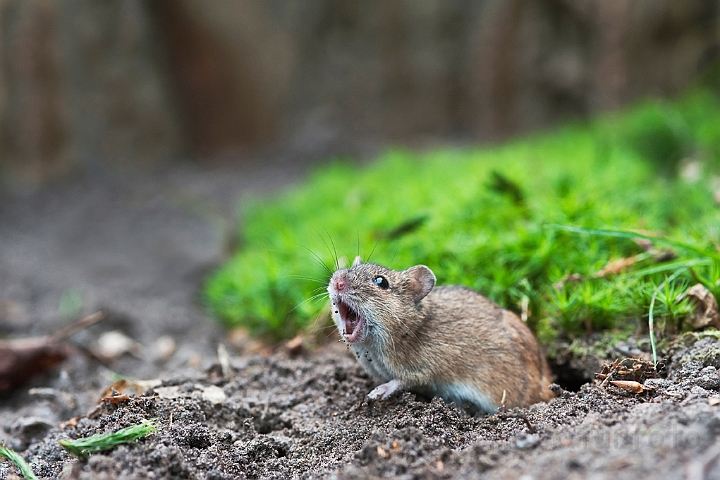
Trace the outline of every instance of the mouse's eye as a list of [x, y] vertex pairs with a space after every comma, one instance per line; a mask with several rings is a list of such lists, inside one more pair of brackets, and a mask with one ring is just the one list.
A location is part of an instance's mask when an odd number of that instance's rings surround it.
[[374, 283], [383, 289], [387, 289], [389, 288], [389, 284], [386, 278], [382, 276], [376, 276], [374, 279]]

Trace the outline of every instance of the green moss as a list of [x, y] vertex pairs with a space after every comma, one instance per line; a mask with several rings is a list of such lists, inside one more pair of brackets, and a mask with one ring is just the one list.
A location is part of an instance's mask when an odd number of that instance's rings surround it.
[[[316, 319], [325, 302], [323, 294], [331, 271], [358, 255], [398, 270], [421, 262], [433, 268], [440, 284], [469, 285], [511, 310], [520, 311], [523, 300], [528, 304], [529, 322], [546, 342], [559, 334], [572, 336], [589, 329], [625, 328], [645, 316], [656, 287], [680, 267], [687, 270], [675, 278], [668, 291], [657, 294], [656, 315], [675, 323], [689, 313], [689, 303], [681, 298], [685, 288], [700, 277], [716, 294], [720, 293], [720, 263], [702, 253], [714, 251], [719, 239], [720, 209], [714, 204], [709, 177], [720, 166], [720, 103], [715, 95], [701, 90], [672, 103], [647, 103], [618, 115], [489, 148], [443, 149], [419, 153], [401, 149], [389, 150], [367, 168], [340, 161], [320, 168], [302, 185], [272, 199], [258, 199], [244, 204], [241, 250], [206, 281], [203, 297], [210, 310], [228, 326], [243, 325], [255, 333], [287, 339]], [[695, 250], [670, 245], [681, 262], [665, 271], [652, 271], [656, 264], [632, 239], [565, 231], [547, 225], [644, 230], [694, 246]], [[592, 277], [611, 260], [640, 253], [639, 260], [627, 273], [599, 278]], [[691, 184], [673, 173], [690, 156], [704, 169], [703, 179]], [[576, 272], [585, 281], [557, 283]], [[686, 266], [689, 260], [702, 260], [691, 269]]]

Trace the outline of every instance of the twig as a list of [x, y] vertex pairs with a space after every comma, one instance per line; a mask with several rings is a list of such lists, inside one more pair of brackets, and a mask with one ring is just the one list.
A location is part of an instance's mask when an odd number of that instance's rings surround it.
[[229, 354], [224, 344], [219, 343], [217, 352], [218, 356], [218, 360], [221, 368], [221, 372], [224, 378], [229, 379], [233, 376], [233, 372], [231, 366], [231, 362]]
[[62, 329], [50, 336], [50, 340], [57, 342], [64, 340], [78, 331], [85, 329], [104, 319], [106, 316], [104, 312], [98, 311]]
[[518, 419], [523, 420], [529, 432], [529, 433], [533, 434], [537, 433], [537, 429], [530, 421], [525, 414], [521, 413], [510, 413], [500, 412], [490, 417], [496, 419], [507, 419], [514, 418]]

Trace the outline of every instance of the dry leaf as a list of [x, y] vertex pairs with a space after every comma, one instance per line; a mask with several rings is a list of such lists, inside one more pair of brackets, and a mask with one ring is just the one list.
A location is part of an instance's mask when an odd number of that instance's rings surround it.
[[398, 442], [397, 441], [393, 441], [391, 448], [392, 451], [395, 452], [399, 451], [400, 450], [400, 446]]
[[595, 274], [595, 277], [600, 278], [604, 277], [608, 275], [617, 274], [621, 273], [628, 268], [635, 264], [637, 260], [637, 255], [632, 256], [611, 261], [608, 264]]
[[561, 290], [567, 282], [572, 284], [577, 283], [583, 281], [583, 276], [578, 273], [571, 274], [565, 275], [562, 279], [552, 285], [554, 289]]
[[694, 300], [696, 311], [690, 322], [693, 329], [697, 330], [710, 327], [720, 328], [720, 314], [718, 311], [718, 305], [717, 301], [710, 291], [701, 284], [696, 284], [687, 290], [686, 295]]
[[29, 338], [5, 341], [0, 341], [0, 392], [17, 387], [27, 382], [32, 376], [47, 371], [74, 353], [74, 348], [62, 342], [71, 335], [98, 322], [104, 318], [104, 314], [97, 312], [85, 318], [66, 327], [50, 336]]
[[377, 451], [378, 455], [382, 458], [387, 458], [389, 457], [389, 453], [384, 449], [380, 446], [378, 444], [377, 449]]
[[644, 389], [643, 385], [638, 382], [632, 381], [610, 381], [609, 383], [615, 386], [631, 393], [637, 394], [642, 393]]
[[40, 338], [31, 338], [6, 341], [0, 341], [0, 392], [20, 386], [36, 374], [44, 372], [50, 369], [67, 358], [73, 353], [73, 349], [68, 345], [57, 341], [51, 337], [42, 337]]
[[127, 401], [131, 398], [127, 395], [123, 394], [118, 394], [120, 395], [113, 395], [104, 397], [101, 399], [103, 402], [115, 404], [119, 404]]
[[70, 427], [74, 427], [77, 425], [78, 421], [78, 417], [72, 417], [72, 418], [60, 424], [60, 428], [64, 429]]
[[638, 383], [643, 383], [645, 379], [658, 377], [657, 372], [653, 363], [644, 359], [630, 358], [626, 358], [621, 361], [607, 362], [603, 364], [601, 372], [594, 374], [598, 380], [602, 380], [601, 384], [604, 388], [611, 380], [622, 381], [632, 381]]
[[720, 405], [720, 397], [709, 397], [708, 400], [708, 405], [711, 406], [715, 406]]
[[161, 385], [162, 381], [158, 379], [133, 381], [130, 381], [126, 379], [121, 379], [116, 381], [104, 390], [101, 395], [101, 400], [107, 397], [113, 396], [114, 394], [123, 393], [126, 389], [131, 388], [138, 395], [142, 395], [149, 389]]

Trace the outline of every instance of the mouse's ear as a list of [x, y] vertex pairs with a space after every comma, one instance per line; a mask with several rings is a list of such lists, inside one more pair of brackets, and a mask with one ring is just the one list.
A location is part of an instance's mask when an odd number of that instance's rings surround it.
[[361, 264], [362, 262], [360, 255], [356, 256], [353, 262], [352, 267], [355, 267]]
[[431, 269], [424, 265], [417, 265], [406, 270], [405, 273], [410, 277], [410, 287], [415, 301], [419, 301], [430, 293], [436, 282], [436, 278]]

